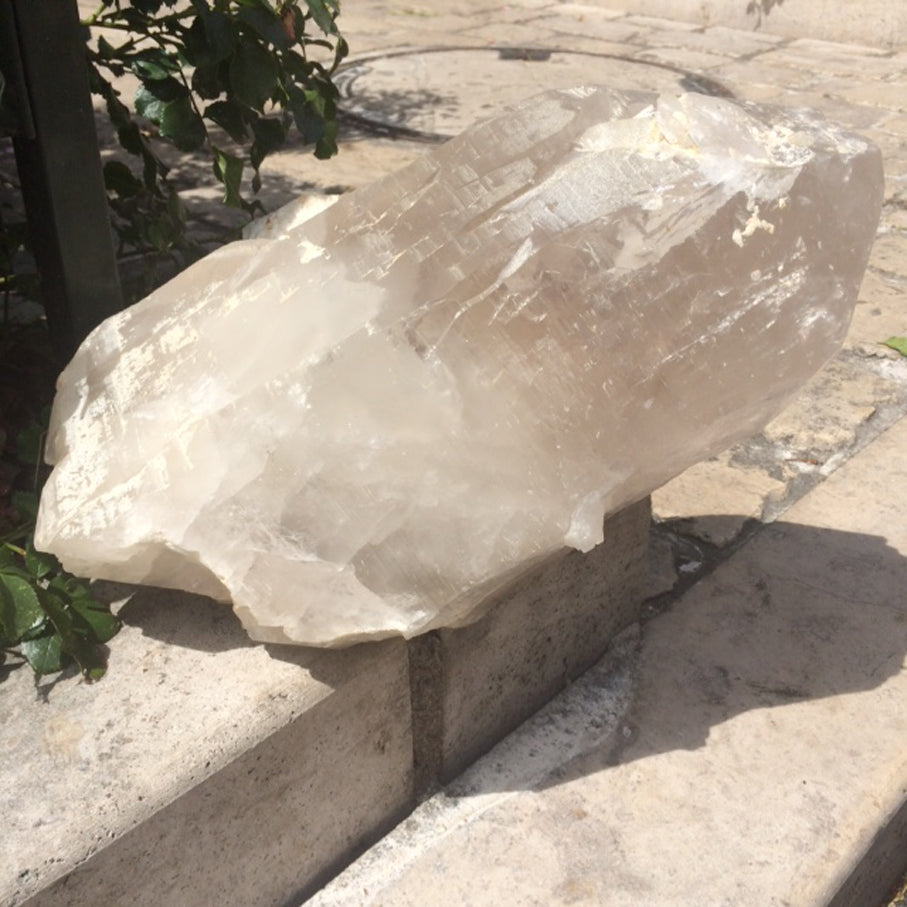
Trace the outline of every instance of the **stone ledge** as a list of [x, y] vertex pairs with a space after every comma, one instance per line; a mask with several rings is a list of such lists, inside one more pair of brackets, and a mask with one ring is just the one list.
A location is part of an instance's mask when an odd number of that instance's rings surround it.
[[[497, 742], [600, 656], [616, 633], [637, 618], [651, 507], [647, 499], [607, 519], [604, 543], [585, 555], [571, 553], [518, 581], [507, 594], [497, 594], [481, 620], [462, 629], [438, 631], [414, 641], [393, 640], [336, 651], [253, 644], [227, 607], [180, 593], [142, 588], [118, 607], [126, 625], [112, 646], [110, 676], [91, 687], [70, 676], [36, 688], [28, 670], [14, 671], [0, 686], [2, 764], [0, 808], [7, 819], [6, 847], [0, 861], [0, 903], [56, 906], [80, 903], [278, 905], [310, 893], [415, 805], [417, 793], [446, 780]], [[108, 587], [114, 600], [133, 591]]]
[[251, 644], [226, 607], [171, 591], [141, 590], [121, 608], [126, 627], [113, 643], [110, 676], [95, 687], [67, 678], [36, 693], [28, 671], [15, 671], [0, 687], [4, 762], [0, 790], [7, 843], [0, 864], [0, 903], [65, 904], [282, 904], [291, 893], [312, 885], [333, 862], [355, 852], [410, 805], [412, 786], [408, 680], [404, 642], [395, 640], [338, 653]]
[[[481, 620], [463, 628], [438, 630], [410, 643], [415, 715], [428, 715], [429, 724], [414, 723], [417, 777], [420, 790], [434, 782], [447, 783], [597, 661], [619, 632], [638, 619], [651, 513], [649, 498], [607, 518], [604, 542], [585, 555], [574, 551], [522, 578]], [[418, 664], [412, 657], [418, 651]]]

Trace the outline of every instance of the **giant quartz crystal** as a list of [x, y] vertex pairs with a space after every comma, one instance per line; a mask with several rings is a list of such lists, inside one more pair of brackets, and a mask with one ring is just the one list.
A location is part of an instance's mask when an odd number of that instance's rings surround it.
[[36, 541], [77, 574], [187, 589], [230, 601], [253, 638], [333, 646], [465, 622], [478, 601], [518, 572], [567, 546], [587, 550], [601, 540], [603, 516], [639, 499], [689, 465], [758, 430], [844, 340], [883, 198], [880, 156], [875, 147], [804, 112], [787, 113], [696, 94], [661, 96], [587, 88], [545, 93], [482, 123], [393, 176], [351, 194], [278, 238], [240, 241], [214, 253], [135, 306], [106, 321], [87, 339], [60, 379], [47, 449], [55, 468], [43, 494]]

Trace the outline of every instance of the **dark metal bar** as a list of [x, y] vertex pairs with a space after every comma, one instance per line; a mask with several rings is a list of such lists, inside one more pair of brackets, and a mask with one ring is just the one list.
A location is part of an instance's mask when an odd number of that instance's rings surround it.
[[14, 141], [17, 164], [50, 331], [58, 352], [67, 358], [86, 335], [105, 318], [123, 307], [89, 87], [85, 45], [75, 0], [0, 0], [12, 4], [17, 41], [35, 136], [15, 135]]

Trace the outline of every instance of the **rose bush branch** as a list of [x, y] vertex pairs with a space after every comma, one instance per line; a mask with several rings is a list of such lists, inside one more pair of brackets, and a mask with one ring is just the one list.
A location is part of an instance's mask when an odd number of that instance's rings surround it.
[[[185, 213], [177, 192], [167, 180], [168, 168], [156, 151], [142, 120], [151, 124], [156, 134], [187, 153], [207, 149], [226, 204], [253, 213], [261, 204], [243, 194], [243, 177], [250, 166], [252, 196], [261, 186], [260, 166], [267, 156], [284, 145], [294, 126], [305, 143], [312, 144], [316, 158], [328, 158], [336, 152], [337, 92], [331, 77], [349, 49], [337, 26], [339, 0], [194, 0], [175, 9], [176, 0], [103, 0], [95, 13], [84, 21], [84, 26], [102, 30], [88, 48], [91, 87], [103, 100], [121, 146], [141, 162], [136, 171], [117, 159], [105, 163], [104, 176], [121, 248], [168, 250], [181, 246], [185, 238]], [[132, 111], [113, 82], [128, 72], [140, 80]], [[321, 59], [312, 59], [311, 49], [319, 47]]]

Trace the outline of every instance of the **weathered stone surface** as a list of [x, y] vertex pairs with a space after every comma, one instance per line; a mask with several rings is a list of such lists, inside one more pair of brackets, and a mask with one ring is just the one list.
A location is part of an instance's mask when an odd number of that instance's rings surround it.
[[739, 533], [747, 520], [762, 518], [765, 498], [782, 496], [786, 490], [785, 484], [764, 471], [751, 467], [735, 466], [730, 463], [728, 453], [697, 464], [654, 492], [652, 500], [653, 513], [658, 520], [685, 520], [693, 522], [688, 528], [693, 535], [715, 545], [722, 546], [733, 540]]
[[277, 239], [238, 242], [210, 256], [142, 302], [105, 323], [88, 339], [61, 378], [47, 450], [55, 468], [43, 497], [36, 542], [77, 573], [174, 586], [230, 600], [252, 635], [261, 640], [332, 644], [461, 624], [491, 591], [567, 545], [586, 551], [601, 540], [602, 517], [638, 499], [686, 467], [759, 429], [843, 341], [877, 222], [882, 196], [881, 158], [875, 147], [804, 112], [785, 113], [700, 95], [669, 97], [586, 88], [547, 93], [479, 125], [391, 177], [343, 197], [332, 207]]
[[443, 628], [408, 643], [413, 693], [414, 728], [413, 732], [417, 785], [422, 788], [450, 780], [597, 661], [618, 633], [638, 619], [641, 605], [651, 514], [650, 501], [643, 500], [606, 519], [604, 542], [588, 553], [570, 552], [555, 563], [529, 573], [472, 625], [455, 629]]
[[282, 905], [384, 831], [412, 802], [412, 745], [406, 643], [395, 639], [342, 652], [252, 645], [232, 615], [220, 605], [171, 591], [143, 590], [115, 606], [125, 623], [111, 656], [111, 675], [100, 685], [87, 685], [72, 677], [59, 677], [37, 689], [30, 671], [14, 671], [0, 683], [0, 808], [5, 819], [0, 850], [0, 904], [57, 907], [72, 905]]

